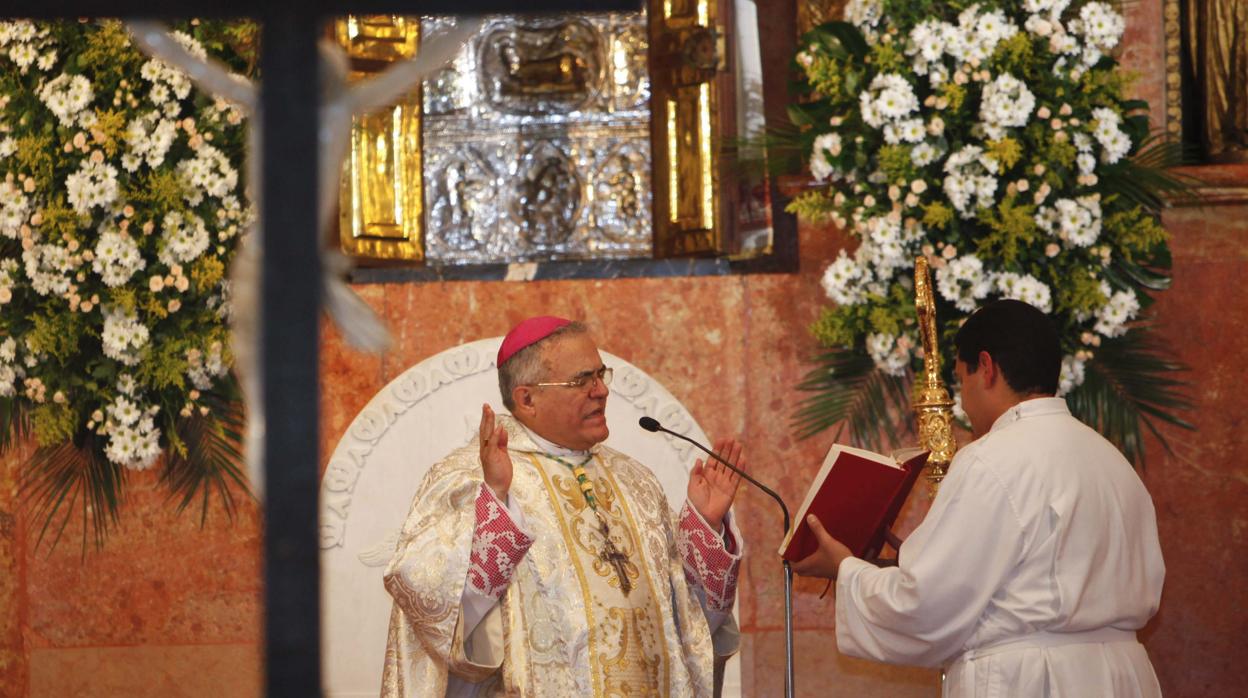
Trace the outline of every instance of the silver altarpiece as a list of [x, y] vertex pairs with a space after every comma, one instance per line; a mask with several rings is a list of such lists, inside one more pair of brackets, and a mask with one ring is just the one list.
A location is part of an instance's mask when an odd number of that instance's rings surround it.
[[[341, 244], [347, 253], [364, 261], [457, 264], [711, 255], [749, 256], [770, 251], [770, 215], [766, 187], [744, 175], [721, 153], [726, 140], [759, 133], [763, 127], [758, 43], [753, 1], [665, 0], [637, 13], [489, 17], [452, 63], [395, 106], [355, 120], [350, 160], [344, 169], [341, 202]], [[444, 31], [456, 21], [453, 17], [351, 17], [335, 23], [335, 39], [349, 51], [355, 76], [363, 76], [418, 50], [420, 41]]]

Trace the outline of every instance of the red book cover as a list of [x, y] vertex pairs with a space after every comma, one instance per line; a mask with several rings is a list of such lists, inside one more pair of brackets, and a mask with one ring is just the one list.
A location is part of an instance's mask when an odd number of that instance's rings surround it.
[[808, 514], [814, 514], [829, 533], [848, 547], [859, 557], [878, 554], [886, 528], [891, 526], [927, 457], [927, 451], [909, 451], [903, 464], [889, 456], [837, 444], [829, 452], [819, 473], [814, 480], [788, 534], [779, 551], [783, 558], [793, 563], [817, 551], [818, 544], [805, 519]]

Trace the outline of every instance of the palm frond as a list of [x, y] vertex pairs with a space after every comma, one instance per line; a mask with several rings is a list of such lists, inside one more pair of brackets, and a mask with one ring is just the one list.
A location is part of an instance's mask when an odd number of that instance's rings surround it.
[[214, 492], [219, 498], [228, 517], [233, 520], [235, 505], [231, 484], [236, 485], [249, 493], [245, 477], [240, 467], [243, 460], [242, 445], [245, 420], [242, 403], [237, 397], [233, 377], [221, 392], [203, 393], [200, 402], [209, 409], [206, 415], [194, 412], [177, 420], [175, 430], [185, 449], [169, 449], [161, 477], [162, 483], [168, 488], [170, 500], [177, 500], [177, 511], [182, 512], [194, 502], [199, 501], [201, 526], [205, 523]]
[[0, 455], [23, 441], [29, 432], [30, 428], [29, 416], [21, 406], [20, 401], [15, 397], [0, 398]]
[[1145, 463], [1142, 427], [1155, 435], [1167, 452], [1171, 449], [1164, 435], [1159, 431], [1157, 421], [1188, 429], [1195, 429], [1194, 425], [1182, 418], [1179, 413], [1191, 411], [1193, 405], [1186, 383], [1176, 376], [1189, 368], [1170, 357], [1169, 351], [1158, 342], [1147, 325], [1130, 329], [1124, 336], [1105, 341], [1086, 366], [1084, 383], [1067, 395], [1067, 402], [1074, 415], [1095, 429], [1120, 448], [1129, 461], [1142, 467]]
[[1105, 165], [1101, 171], [1101, 181], [1108, 193], [1117, 195], [1153, 213], [1159, 213], [1166, 201], [1183, 200], [1199, 201], [1201, 197], [1199, 190], [1200, 180], [1190, 176], [1173, 172], [1170, 168], [1195, 162], [1195, 155], [1191, 149], [1160, 134], [1153, 134], [1143, 141], [1135, 155], [1112, 165]]
[[79, 445], [69, 441], [37, 449], [22, 473], [20, 486], [23, 498], [32, 508], [34, 520], [41, 523], [36, 546], [42, 545], [48, 532], [55, 532], [49, 547], [56, 547], [76, 508], [81, 512], [83, 554], [86, 552], [89, 533], [97, 549], [102, 547], [112, 526], [119, 522], [119, 510], [125, 483], [125, 470], [102, 455], [102, 450], [96, 447], [94, 435], [87, 434]]
[[793, 418], [793, 425], [802, 440], [841, 422], [834, 439], [839, 440], [844, 428], [849, 427], [850, 438], [855, 444], [874, 450], [880, 450], [886, 443], [897, 443], [899, 437], [912, 430], [909, 414], [909, 376], [894, 376], [879, 370], [869, 356], [846, 348], [832, 348], [815, 358], [815, 366], [798, 386], [799, 390], [815, 393], [800, 402]]

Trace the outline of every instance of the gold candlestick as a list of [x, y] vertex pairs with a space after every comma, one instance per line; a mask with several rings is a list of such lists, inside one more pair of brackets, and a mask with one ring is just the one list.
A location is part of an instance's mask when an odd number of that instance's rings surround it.
[[923, 351], [924, 367], [922, 373], [915, 378], [912, 399], [912, 407], [916, 416], [920, 446], [931, 452], [927, 462], [930, 469], [927, 478], [933, 493], [937, 490], [957, 449], [957, 443], [952, 431], [953, 401], [941, 377], [941, 356], [939, 351], [934, 298], [927, 259], [922, 256], [916, 258], [915, 271], [915, 302]]

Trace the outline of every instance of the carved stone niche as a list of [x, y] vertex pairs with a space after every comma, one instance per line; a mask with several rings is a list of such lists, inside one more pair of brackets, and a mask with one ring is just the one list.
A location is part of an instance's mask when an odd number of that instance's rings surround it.
[[[449, 66], [391, 108], [356, 120], [351, 157], [345, 168], [341, 197], [341, 241], [345, 251], [363, 262], [457, 264], [714, 255], [747, 257], [771, 251], [770, 203], [765, 182], [741, 173], [723, 152], [723, 142], [762, 134], [761, 62], [752, 0], [650, 0], [645, 12], [490, 17]], [[357, 78], [419, 50], [420, 40], [452, 27], [455, 17], [368, 16], [339, 20], [335, 35], [349, 51]]]
[[[377, 696], [380, 684], [391, 602], [382, 584], [383, 571], [394, 552], [399, 532], [421, 480], [431, 465], [471, 440], [477, 431], [482, 402], [502, 413], [494, 362], [501, 336], [453, 347], [412, 366], [379, 391], [353, 420], [333, 452], [320, 486], [320, 519], [323, 685], [327, 697]], [[699, 453], [686, 442], [641, 430], [637, 419], [650, 415], [669, 428], [706, 444], [708, 437], [682, 404], [651, 376], [624, 360], [603, 350], [603, 361], [615, 371], [606, 415], [611, 435], [606, 444], [645, 463], [657, 476], [672, 507], [685, 500], [688, 473]], [[724, 696], [740, 696], [739, 661], [734, 657], [725, 669]]]

